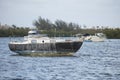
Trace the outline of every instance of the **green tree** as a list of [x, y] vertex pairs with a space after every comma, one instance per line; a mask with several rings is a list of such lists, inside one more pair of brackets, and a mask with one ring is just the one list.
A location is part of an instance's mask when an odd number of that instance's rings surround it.
[[48, 30], [52, 28], [53, 26], [51, 22], [50, 21], [50, 20], [42, 18], [43, 17], [39, 17], [39, 19], [34, 21], [33, 24], [33, 25], [37, 27], [37, 29], [42, 30]]

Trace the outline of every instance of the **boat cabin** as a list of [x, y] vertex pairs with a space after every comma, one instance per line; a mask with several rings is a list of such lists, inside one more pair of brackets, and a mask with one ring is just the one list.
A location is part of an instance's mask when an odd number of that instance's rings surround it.
[[39, 34], [39, 32], [35, 30], [32, 30], [28, 32], [28, 35], [35, 35]]
[[39, 31], [35, 30], [31, 30], [28, 32], [28, 36], [29, 38], [33, 37], [31, 38], [35, 37], [33, 38], [37, 37], [35, 38], [42, 37], [47, 37], [47, 35], [45, 34], [40, 34]]

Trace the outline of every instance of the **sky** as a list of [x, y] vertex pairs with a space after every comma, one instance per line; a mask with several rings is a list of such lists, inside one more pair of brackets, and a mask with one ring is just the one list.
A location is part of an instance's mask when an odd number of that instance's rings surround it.
[[33, 22], [39, 18], [40, 15], [42, 18], [46, 18], [53, 22], [57, 20], [62, 20], [69, 23], [70, 22], [76, 23], [82, 26], [83, 25], [85, 25], [89, 27], [96, 26], [105, 26], [116, 27], [120, 27], [120, 0], [0, 0], [0, 23], [3, 24], [13, 25], [13, 24], [17, 26], [26, 27], [33, 27]]

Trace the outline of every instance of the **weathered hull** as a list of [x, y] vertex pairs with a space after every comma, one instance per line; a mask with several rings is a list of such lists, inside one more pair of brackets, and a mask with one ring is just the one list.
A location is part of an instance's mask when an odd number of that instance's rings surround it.
[[73, 55], [78, 49], [79, 51], [80, 46], [81, 48], [82, 42], [60, 42], [62, 43], [58, 42], [60, 43], [44, 43], [30, 44], [19, 44], [9, 43], [9, 47], [11, 51], [24, 55], [22, 54], [38, 54], [42, 56], [43, 54], [43, 56], [46, 55], [44, 56], [49, 55], [47, 56], [52, 55]]

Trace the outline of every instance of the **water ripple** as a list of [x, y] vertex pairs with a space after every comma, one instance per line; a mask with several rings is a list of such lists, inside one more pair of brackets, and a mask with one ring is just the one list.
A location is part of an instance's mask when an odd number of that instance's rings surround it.
[[0, 38], [0, 80], [120, 80], [120, 40], [114, 40], [116, 39], [105, 41], [107, 42], [85, 42], [80, 50], [76, 53], [77, 57], [33, 57], [15, 56], [11, 56], [16, 53], [14, 53], [9, 50], [8, 45], [9, 39], [7, 38]]

